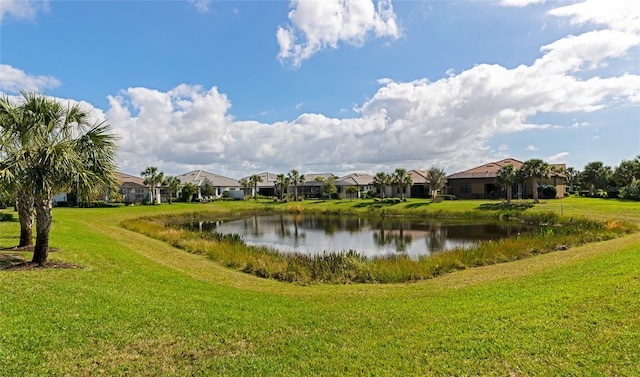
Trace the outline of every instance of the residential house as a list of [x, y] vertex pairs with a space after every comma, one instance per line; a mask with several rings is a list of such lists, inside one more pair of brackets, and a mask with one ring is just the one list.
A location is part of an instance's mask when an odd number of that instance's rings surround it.
[[[522, 166], [523, 162], [512, 158], [508, 158], [496, 162], [492, 162], [461, 172], [449, 175], [447, 179], [448, 193], [462, 199], [494, 199], [504, 197], [503, 190], [497, 184], [496, 179], [498, 171], [502, 166], [513, 165], [516, 170]], [[549, 178], [540, 181], [539, 186], [552, 185], [556, 187], [557, 191], [557, 197], [565, 197], [565, 176], [559, 172], [564, 166], [564, 164], [555, 164]], [[533, 187], [532, 180], [530, 179], [523, 185], [514, 185], [513, 192], [514, 198], [525, 198], [533, 196]]]
[[376, 191], [376, 188], [373, 184], [374, 176], [372, 175], [361, 173], [353, 173], [346, 176], [340, 178], [335, 181], [336, 189], [337, 187], [338, 194], [342, 194], [344, 197], [348, 197], [348, 194], [346, 194], [345, 189], [350, 186], [353, 186], [357, 188], [357, 198], [361, 197], [363, 193], [370, 191]]
[[[276, 181], [277, 175], [273, 173], [265, 172], [257, 174], [262, 180], [257, 185], [257, 191], [258, 195], [270, 197], [276, 195]], [[252, 196], [254, 195], [253, 188], [251, 186], [245, 194], [245, 195]], [[240, 179], [244, 179], [248, 182], [250, 182], [251, 175]]]
[[144, 179], [136, 176], [118, 172], [115, 176], [118, 183], [118, 192], [122, 195], [124, 203], [140, 203], [144, 201], [150, 201], [149, 188], [144, 183]]
[[198, 187], [198, 191], [197, 195], [198, 199], [209, 199], [202, 196], [201, 189], [206, 180], [210, 181], [214, 189], [213, 197], [221, 197], [225, 191], [229, 193], [230, 197], [237, 198], [243, 198], [243, 189], [237, 180], [212, 173], [202, 170], [196, 170], [188, 173], [176, 176], [180, 180], [182, 184], [191, 183]]

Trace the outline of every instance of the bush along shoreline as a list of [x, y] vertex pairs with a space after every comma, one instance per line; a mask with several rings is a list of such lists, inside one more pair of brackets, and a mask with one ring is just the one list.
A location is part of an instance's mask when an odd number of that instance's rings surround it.
[[[441, 212], [428, 217], [457, 218], [480, 217], [491, 219], [516, 220], [538, 225], [538, 230], [535, 234], [523, 235], [492, 241], [486, 241], [469, 248], [459, 248], [415, 259], [402, 255], [367, 258], [352, 250], [339, 253], [327, 253], [311, 255], [295, 254], [284, 254], [264, 246], [250, 246], [245, 244], [239, 235], [201, 232], [186, 229], [175, 224], [196, 220], [211, 220], [232, 215], [227, 213], [189, 213], [178, 215], [149, 217], [127, 220], [120, 224], [125, 228], [161, 240], [190, 253], [203, 254], [224, 266], [261, 277], [299, 284], [401, 283], [429, 279], [446, 273], [469, 268], [512, 261], [540, 254], [566, 250], [583, 244], [611, 239], [636, 231], [638, 226], [620, 221], [598, 221], [586, 219], [562, 218], [551, 212], [527, 214], [511, 211], [488, 211], [481, 215], [464, 212]], [[273, 209], [259, 212], [274, 213]]]

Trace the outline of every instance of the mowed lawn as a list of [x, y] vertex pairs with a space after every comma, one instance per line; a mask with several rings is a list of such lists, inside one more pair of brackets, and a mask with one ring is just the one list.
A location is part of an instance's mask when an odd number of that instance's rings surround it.
[[[339, 210], [368, 211], [375, 207], [371, 201], [309, 201], [277, 206], [265, 201], [236, 203], [180, 204], [140, 207], [92, 209], [55, 208], [51, 246], [60, 250], [50, 253], [51, 260], [77, 265], [73, 268], [0, 271], [0, 376], [48, 375], [181, 375], [345, 376], [466, 375], [522, 376], [537, 375], [603, 375], [636, 376], [640, 367], [640, 232], [613, 240], [591, 244], [513, 262], [465, 270], [412, 284], [296, 285], [268, 280], [221, 267], [200, 255], [190, 254], [118, 226], [123, 219], [172, 212], [235, 210], [245, 207], [299, 206], [302, 211], [315, 206]], [[552, 211], [567, 216], [625, 220], [640, 224], [640, 203], [584, 198], [571, 198], [544, 202], [526, 211]], [[499, 202], [459, 201], [429, 204], [423, 199], [392, 206], [395, 211], [480, 211], [482, 204]], [[0, 249], [17, 245], [18, 222], [0, 222]]]

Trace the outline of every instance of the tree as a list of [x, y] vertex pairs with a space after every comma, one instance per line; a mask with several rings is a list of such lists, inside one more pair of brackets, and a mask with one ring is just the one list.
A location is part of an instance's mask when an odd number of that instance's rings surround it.
[[532, 184], [534, 203], [539, 203], [539, 196], [538, 189], [539, 181], [542, 179], [548, 178], [550, 173], [550, 165], [546, 163], [540, 159], [531, 159], [524, 162], [520, 169], [524, 177], [532, 179]]
[[300, 183], [304, 183], [305, 181], [305, 177], [304, 175], [300, 175], [298, 171], [294, 169], [293, 169], [288, 173], [288, 177], [291, 184], [293, 184], [294, 188], [294, 201], [298, 201], [297, 189], [297, 185]]
[[580, 172], [574, 169], [576, 168], [573, 167], [568, 167], [565, 171], [565, 173], [566, 181], [569, 187], [569, 191], [575, 191], [575, 186], [579, 183], [578, 179], [580, 175]]
[[177, 196], [177, 191], [179, 191], [181, 187], [181, 182], [177, 177], [171, 176], [167, 176], [162, 184], [167, 187], [169, 191], [169, 204], [172, 204], [172, 196], [173, 198], [174, 192]]
[[401, 200], [404, 201], [404, 195], [406, 187], [410, 187], [413, 183], [411, 176], [407, 175], [406, 169], [401, 168], [397, 168], [393, 174], [391, 180], [393, 185], [397, 186], [400, 190]]
[[163, 182], [164, 178], [164, 173], [158, 171], [157, 167], [150, 166], [140, 173], [143, 178], [145, 178], [143, 184], [150, 187], [151, 204], [156, 204], [155, 188]]
[[257, 195], [258, 191], [257, 187], [260, 182], [263, 182], [262, 176], [255, 174], [249, 178], [249, 181], [253, 187], [254, 196], [254, 200], [257, 200]]
[[635, 175], [640, 171], [640, 163], [636, 160], [623, 160], [614, 170], [612, 177], [613, 180], [618, 187], [622, 187], [630, 185], [633, 180], [640, 178]]
[[391, 176], [384, 172], [377, 172], [373, 180], [373, 185], [379, 190], [381, 194], [381, 198], [384, 199], [385, 195], [385, 190], [387, 186], [391, 185]]
[[583, 182], [588, 185], [591, 197], [595, 195], [597, 189], [606, 188], [607, 181], [611, 173], [611, 169], [609, 166], [605, 166], [601, 161], [595, 161], [589, 163], [585, 166], [581, 177]]
[[[0, 158], [10, 150], [18, 150], [28, 143], [29, 139], [29, 133], [31, 121], [29, 115], [21, 107], [10, 102], [7, 97], [3, 97], [0, 101]], [[0, 183], [7, 196], [11, 194], [15, 195], [15, 206], [18, 213], [20, 225], [20, 235], [18, 247], [28, 247], [33, 245], [33, 226], [35, 214], [33, 193], [30, 187], [24, 185], [22, 179], [5, 179]]]
[[243, 188], [243, 195], [247, 196], [246, 195], [246, 192], [247, 188], [251, 187], [251, 183], [245, 178], [243, 178], [238, 181], [238, 182]]
[[200, 192], [203, 197], [208, 197], [215, 196], [216, 192], [216, 189], [211, 180], [207, 178], [205, 178], [202, 182], [202, 184], [200, 188]]
[[337, 193], [337, 189], [335, 185], [335, 177], [331, 176], [327, 180], [323, 180], [322, 187], [322, 195], [326, 198], [331, 199], [333, 194]]
[[289, 178], [286, 177], [285, 174], [279, 174], [276, 176], [276, 180], [275, 182], [276, 188], [278, 191], [280, 200], [283, 200], [284, 190], [285, 192], [286, 188], [290, 186], [290, 182]]
[[430, 190], [432, 197], [432, 201], [435, 201], [438, 195], [439, 190], [441, 190], [446, 184], [446, 174], [444, 170], [436, 167], [431, 167], [427, 173], [425, 184]]
[[348, 196], [349, 197], [349, 201], [351, 201], [355, 193], [357, 197], [358, 190], [359, 191], [358, 187], [357, 187], [353, 185], [350, 185], [345, 188], [345, 192]]
[[516, 171], [512, 163], [507, 165], [503, 166], [498, 170], [496, 180], [497, 184], [504, 189], [505, 189], [507, 198], [507, 203], [511, 203], [512, 197], [512, 186], [516, 183], [517, 179]]
[[182, 199], [186, 202], [190, 203], [192, 200], [193, 196], [197, 193], [198, 189], [198, 187], [194, 184], [190, 182], [188, 182], [183, 185], [182, 190]]
[[0, 162], [0, 180], [10, 182], [20, 178], [22, 188], [33, 194], [36, 217], [36, 241], [32, 262], [43, 265], [48, 261], [49, 241], [52, 218], [52, 200], [55, 193], [68, 190], [75, 184], [80, 192], [90, 196], [105, 191], [117, 184], [114, 175], [116, 150], [115, 137], [109, 133], [110, 126], [104, 122], [89, 124], [90, 114], [81, 109], [79, 105], [64, 105], [58, 101], [39, 94], [31, 93], [22, 93], [21, 103], [15, 108], [24, 116], [24, 139], [19, 143], [3, 143], [4, 160]]

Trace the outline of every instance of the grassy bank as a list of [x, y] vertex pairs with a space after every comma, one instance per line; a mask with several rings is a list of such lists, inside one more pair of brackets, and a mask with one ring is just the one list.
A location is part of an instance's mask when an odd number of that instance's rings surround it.
[[[220, 266], [203, 255], [189, 254], [165, 243], [121, 228], [118, 224], [126, 219], [191, 211], [235, 211], [250, 205], [251, 209], [273, 204], [259, 203], [226, 203], [97, 209], [55, 209], [51, 244], [60, 250], [52, 253], [51, 259], [78, 265], [76, 269], [50, 269], [27, 271], [0, 271], [0, 375], [435, 375], [635, 375], [640, 366], [640, 299], [640, 234], [633, 235], [506, 263], [469, 269], [413, 284], [298, 286], [252, 276]], [[604, 221], [620, 219], [640, 223], [640, 204], [579, 198], [544, 203], [525, 212], [550, 211], [567, 216], [592, 218]], [[377, 210], [435, 213], [439, 211], [487, 211], [492, 202], [447, 202], [432, 204], [411, 201], [390, 207], [361, 206], [355, 201], [323, 204], [310, 202], [287, 204], [293, 212], [299, 206], [331, 206], [356, 212]], [[0, 248], [17, 245], [17, 222], [0, 222]]]

